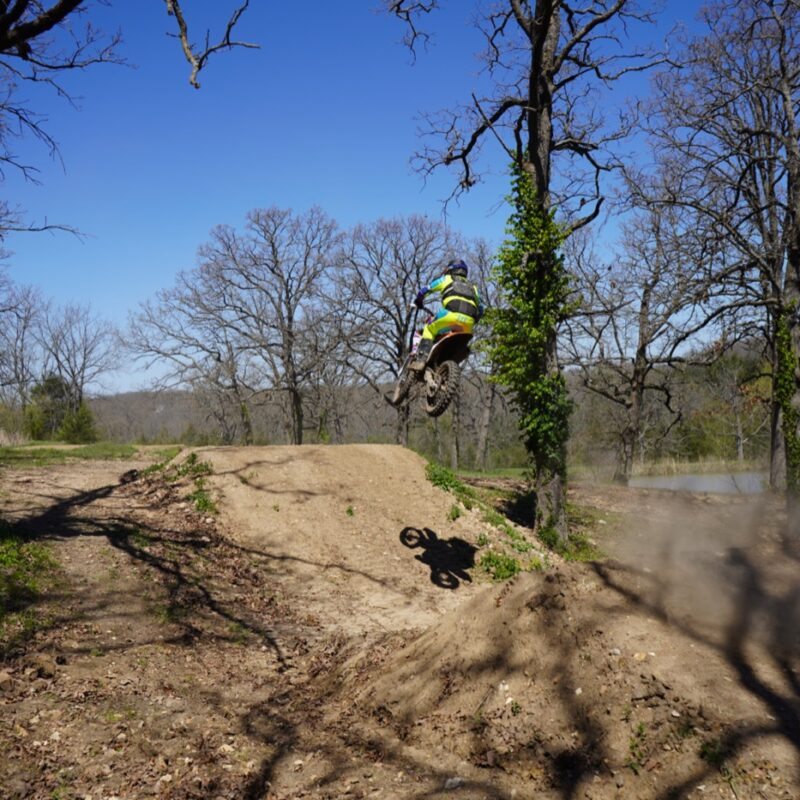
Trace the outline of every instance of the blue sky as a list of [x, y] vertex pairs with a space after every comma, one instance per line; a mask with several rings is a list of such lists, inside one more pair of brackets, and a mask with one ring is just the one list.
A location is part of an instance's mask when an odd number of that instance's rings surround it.
[[[254, 0], [238, 31], [239, 38], [260, 43], [261, 49], [218, 54], [201, 75], [201, 91], [188, 86], [188, 69], [176, 41], [165, 36], [171, 23], [160, 0], [141, 0], [93, 9], [91, 20], [106, 29], [121, 28], [125, 40], [121, 51], [135, 68], [106, 65], [66, 77], [66, 86], [79, 97], [78, 110], [48, 91], [25, 91], [33, 106], [47, 117], [46, 127], [59, 143], [63, 163], [49, 160], [45, 151], [33, 141], [20, 142], [17, 153], [41, 168], [39, 186], [28, 183], [12, 172], [6, 173], [5, 197], [26, 210], [31, 221], [70, 224], [86, 234], [82, 241], [65, 234], [26, 234], [8, 238], [10, 275], [18, 282], [35, 284], [58, 303], [81, 301], [120, 325], [136, 305], [170, 283], [176, 271], [194, 266], [196, 250], [216, 223], [241, 224], [248, 209], [273, 205], [301, 210], [318, 203], [344, 227], [381, 217], [418, 212], [437, 216], [452, 184], [445, 173], [424, 184], [408, 163], [418, 146], [418, 112], [448, 107], [468, 97], [481, 80], [475, 53], [482, 41], [470, 23], [472, 3], [450, 1], [436, 19], [434, 43], [414, 63], [400, 42], [404, 31], [399, 22], [375, 10], [380, 0], [312, 0], [303, 4]], [[463, 233], [501, 240], [506, 210], [498, 207], [507, 188], [502, 153], [488, 163], [495, 174], [449, 211], [449, 222]], [[198, 39], [205, 25], [218, 26], [233, 0], [186, 0], [185, 11]], [[672, 4], [668, 23], [679, 13]]]

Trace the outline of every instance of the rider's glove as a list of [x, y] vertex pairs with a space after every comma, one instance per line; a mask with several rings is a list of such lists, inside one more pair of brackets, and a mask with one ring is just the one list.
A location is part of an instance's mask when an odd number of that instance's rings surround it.
[[414, 304], [418, 309], [422, 309], [424, 305], [424, 292], [419, 292], [414, 300]]

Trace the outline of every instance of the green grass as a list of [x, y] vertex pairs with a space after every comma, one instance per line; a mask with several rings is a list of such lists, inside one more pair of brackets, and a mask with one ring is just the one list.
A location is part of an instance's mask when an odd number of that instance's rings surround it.
[[[505, 544], [517, 553], [524, 554], [533, 549], [534, 545], [508, 521], [504, 515], [497, 511], [483, 498], [478, 490], [465, 484], [450, 470], [433, 462], [429, 462], [426, 467], [426, 476], [433, 485], [453, 494], [468, 511], [475, 507], [481, 510], [482, 521], [503, 533], [506, 537]], [[498, 573], [505, 575], [507, 570], [503, 567], [496, 569], [496, 564], [490, 564], [486, 570], [497, 580], [504, 579], [495, 577]], [[459, 506], [454, 504], [448, 515], [451, 520], [457, 519], [460, 514]], [[521, 569], [517, 560], [512, 557], [505, 557], [517, 564], [517, 569], [505, 576], [510, 577]], [[488, 542], [488, 538], [482, 533], [478, 540], [479, 546], [483, 546], [480, 541]], [[490, 496], [493, 490], [489, 490]], [[505, 494], [504, 490], [500, 493]]]
[[92, 444], [76, 447], [50, 447], [26, 446], [0, 447], [0, 466], [12, 467], [34, 467], [65, 463], [69, 460], [81, 459], [90, 460], [128, 459], [135, 455], [137, 451], [133, 445], [108, 442], [98, 442]]
[[199, 461], [196, 453], [192, 451], [182, 463], [174, 468], [175, 479], [188, 476], [197, 477], [211, 474], [213, 470], [212, 466], [209, 462]]
[[491, 478], [495, 477], [502, 478], [514, 478], [525, 479], [528, 473], [528, 468], [522, 467], [512, 468], [514, 467], [507, 467], [483, 471], [475, 470], [465, 470], [459, 469], [459, 475], [469, 478]]
[[630, 737], [628, 745], [629, 753], [629, 758], [626, 765], [635, 775], [639, 775], [647, 760], [645, 751], [646, 741], [646, 731], [643, 723], [639, 723]]
[[6, 643], [19, 637], [24, 637], [36, 628], [40, 619], [34, 607], [46, 587], [52, 583], [58, 566], [48, 547], [37, 542], [28, 542], [12, 533], [10, 526], [0, 520], [0, 642]]
[[516, 558], [500, 553], [493, 551], [487, 551], [481, 557], [478, 565], [496, 581], [501, 581], [509, 579], [520, 572], [522, 568], [520, 563]]
[[149, 466], [141, 471], [141, 475], [149, 475], [164, 471], [169, 465], [169, 464], [182, 449], [182, 446], [178, 445], [151, 451], [147, 454], [156, 458], [157, 462]]
[[562, 556], [565, 560], [583, 562], [601, 559], [604, 555], [591, 538], [585, 532], [572, 530], [568, 532], [567, 540], [563, 541], [556, 530], [551, 527], [541, 527], [537, 532], [540, 541], [551, 550]]
[[195, 480], [195, 490], [186, 497], [194, 506], [197, 511], [203, 513], [217, 513], [217, 506], [207, 491], [205, 481], [203, 477], [197, 477]]

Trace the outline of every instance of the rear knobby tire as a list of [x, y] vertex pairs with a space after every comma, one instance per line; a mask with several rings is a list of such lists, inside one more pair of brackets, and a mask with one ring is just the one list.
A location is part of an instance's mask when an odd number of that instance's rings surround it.
[[438, 417], [447, 409], [458, 388], [460, 373], [459, 365], [453, 361], [444, 361], [435, 368], [435, 377], [437, 386], [435, 390], [429, 389], [426, 394], [424, 407], [427, 414], [432, 417]]

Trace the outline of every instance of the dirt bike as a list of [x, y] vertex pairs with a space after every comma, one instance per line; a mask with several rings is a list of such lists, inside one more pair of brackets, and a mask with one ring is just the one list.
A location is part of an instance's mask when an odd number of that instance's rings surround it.
[[422, 407], [429, 416], [438, 417], [446, 410], [458, 390], [460, 375], [460, 365], [470, 354], [469, 344], [473, 334], [464, 332], [450, 332], [437, 337], [422, 370], [414, 370], [409, 367], [415, 358], [421, 334], [417, 329], [418, 311], [425, 311], [431, 319], [434, 313], [429, 309], [415, 307], [409, 353], [403, 365], [393, 393], [388, 399], [391, 404], [397, 407], [406, 402], [411, 402], [424, 387]]

